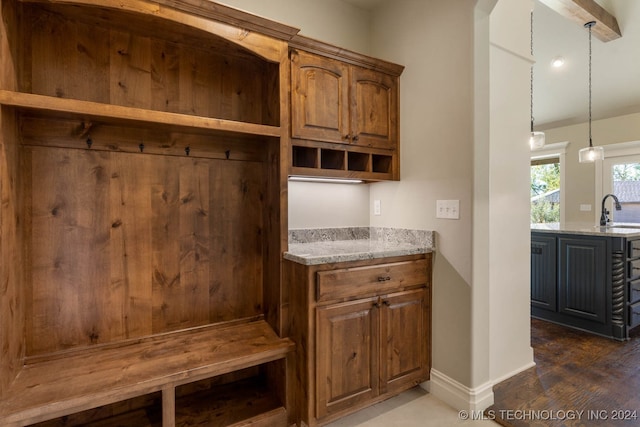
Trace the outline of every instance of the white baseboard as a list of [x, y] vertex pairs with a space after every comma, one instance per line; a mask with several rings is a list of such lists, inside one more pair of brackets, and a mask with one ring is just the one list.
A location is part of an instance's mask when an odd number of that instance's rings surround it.
[[494, 403], [493, 386], [493, 382], [488, 382], [472, 389], [466, 386], [442, 373], [432, 368], [429, 383], [423, 383], [422, 387], [426, 389], [434, 396], [458, 410], [478, 411], [486, 409]]
[[499, 378], [492, 382], [487, 382], [475, 388], [470, 388], [440, 372], [432, 368], [431, 370], [430, 381], [421, 384], [422, 387], [433, 395], [457, 410], [478, 411], [483, 411], [494, 403], [493, 385], [497, 384], [536, 365], [534, 361]]

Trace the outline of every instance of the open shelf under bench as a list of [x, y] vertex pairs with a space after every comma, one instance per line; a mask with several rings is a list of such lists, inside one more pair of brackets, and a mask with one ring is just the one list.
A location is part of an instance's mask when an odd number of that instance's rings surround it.
[[179, 386], [285, 358], [295, 345], [290, 339], [278, 337], [265, 321], [260, 320], [225, 327], [197, 329], [134, 342], [125, 345], [93, 351], [89, 350], [66, 355], [34, 361], [25, 365], [11, 386], [7, 398], [0, 403], [0, 419], [4, 420], [3, 426], [22, 426], [160, 391], [162, 392], [162, 423], [164, 427], [176, 425], [175, 418], [176, 409], [175, 390]]

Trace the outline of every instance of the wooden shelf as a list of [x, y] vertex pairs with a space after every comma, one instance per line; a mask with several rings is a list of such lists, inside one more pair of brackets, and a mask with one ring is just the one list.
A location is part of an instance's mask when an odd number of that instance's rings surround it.
[[172, 129], [198, 129], [204, 131], [277, 137], [281, 137], [281, 128], [277, 126], [272, 126], [182, 114], [158, 111], [78, 100], [39, 95], [5, 90], [0, 90], [0, 104], [15, 107], [22, 109], [50, 113], [59, 117], [82, 117], [86, 120], [106, 121], [114, 123], [143, 124], [165, 127]]
[[286, 338], [279, 338], [265, 321], [254, 321], [248, 323], [222, 328], [208, 328], [176, 334], [118, 347], [104, 348], [99, 351], [87, 351], [25, 365], [7, 393], [8, 397], [0, 403], [0, 416], [9, 426], [33, 423], [163, 390], [163, 397], [167, 389], [173, 390], [177, 386], [281, 359], [293, 350], [294, 343]]
[[295, 141], [292, 146], [292, 166], [290, 170], [290, 175], [342, 178], [351, 178], [374, 181], [381, 180], [392, 180], [397, 179], [394, 168], [395, 152], [388, 150], [361, 148], [356, 148], [346, 145], [304, 141]]

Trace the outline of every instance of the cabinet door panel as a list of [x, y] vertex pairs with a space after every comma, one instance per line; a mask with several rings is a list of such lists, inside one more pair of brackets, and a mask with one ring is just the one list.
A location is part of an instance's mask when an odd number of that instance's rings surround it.
[[379, 344], [377, 331], [379, 318], [377, 309], [374, 305], [374, 298], [317, 308], [317, 336], [316, 340], [317, 358], [316, 385], [317, 383], [316, 416], [320, 418], [371, 399], [378, 394], [377, 374], [378, 370]]
[[430, 329], [428, 289], [423, 288], [415, 290], [393, 294], [383, 298], [383, 307], [381, 311], [381, 328], [380, 332], [381, 340], [381, 393], [397, 391], [399, 389], [422, 382], [428, 378], [430, 337], [429, 333]]
[[364, 146], [388, 149], [397, 149], [398, 123], [398, 79], [389, 75], [354, 66], [351, 69], [351, 97], [352, 101], [351, 108], [351, 131], [354, 138], [353, 143]]
[[590, 239], [564, 238], [560, 237], [559, 242], [560, 256], [559, 260], [561, 273], [559, 278], [558, 295], [559, 312], [596, 321], [602, 323], [606, 323], [607, 307], [607, 289], [611, 287], [607, 280], [607, 241], [603, 239]]
[[531, 305], [537, 307], [551, 311], [557, 311], [557, 281], [556, 256], [557, 252], [556, 247], [556, 240], [555, 236], [544, 236], [532, 235], [531, 246]]
[[345, 138], [349, 134], [348, 125], [348, 95], [348, 68], [347, 64], [299, 51], [293, 51], [291, 55], [292, 89], [291, 99], [292, 115], [292, 137], [298, 138], [345, 143], [349, 141]]

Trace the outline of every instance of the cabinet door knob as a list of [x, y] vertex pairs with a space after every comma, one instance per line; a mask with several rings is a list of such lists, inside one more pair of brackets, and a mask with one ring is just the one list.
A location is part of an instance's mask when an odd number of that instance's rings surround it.
[[343, 138], [343, 139], [348, 140], [352, 139], [351, 138], [350, 134], [346, 134], [348, 135], [344, 135]]
[[382, 307], [381, 306], [380, 302], [378, 301], [373, 303], [373, 307], [378, 308]]
[[388, 307], [389, 306], [392, 304], [387, 300], [385, 300], [384, 299], [383, 304]]
[[358, 142], [359, 137], [360, 136], [356, 135], [352, 137], [352, 141], [356, 142], [357, 140]]

